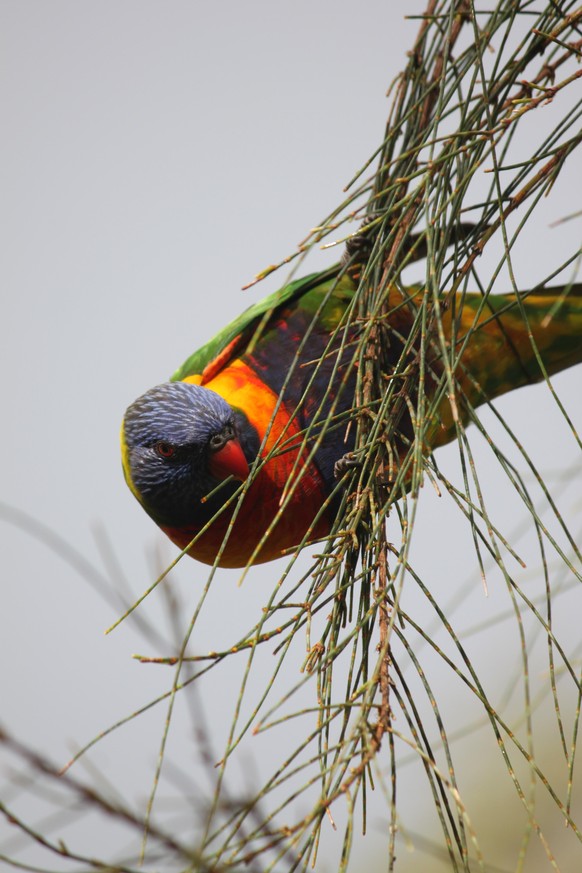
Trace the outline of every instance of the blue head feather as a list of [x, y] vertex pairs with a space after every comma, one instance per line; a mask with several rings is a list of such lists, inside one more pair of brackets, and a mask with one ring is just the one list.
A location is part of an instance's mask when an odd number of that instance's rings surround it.
[[194, 384], [181, 382], [168, 382], [152, 388], [140, 397], [127, 409], [125, 417], [125, 438], [129, 449], [139, 446], [151, 445], [159, 441], [166, 441], [179, 446], [207, 442], [210, 437], [232, 421], [233, 415], [232, 409], [221, 396], [210, 390]]
[[[124, 470], [130, 486], [146, 510], [158, 522], [175, 526], [193, 522], [208, 514], [211, 507], [200, 503], [201, 498], [216, 487], [216, 482], [209, 473], [207, 464], [210, 439], [228, 426], [235, 427], [235, 417], [232, 409], [220, 395], [208, 389], [190, 383], [170, 382], [151, 389], [136, 400], [126, 411], [123, 428], [125, 446], [124, 457]], [[165, 459], [155, 447], [165, 443], [174, 448], [173, 456]], [[223, 490], [221, 502], [233, 491], [234, 485], [227, 485]]]

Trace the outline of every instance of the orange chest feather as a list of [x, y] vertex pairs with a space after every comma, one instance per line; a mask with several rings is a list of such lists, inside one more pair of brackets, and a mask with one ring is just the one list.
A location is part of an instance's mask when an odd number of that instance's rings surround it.
[[[297, 422], [272, 390], [242, 361], [236, 360], [206, 382], [198, 375], [184, 380], [199, 383], [219, 394], [232, 406], [241, 410], [256, 431], [262, 446], [259, 457], [263, 462], [256, 473], [234, 521], [220, 564], [229, 567], [245, 566], [264, 536], [265, 540], [254, 562], [269, 561], [299, 544], [307, 533], [309, 539], [318, 538], [329, 531], [329, 520], [326, 514], [314, 524], [314, 520], [325, 501], [324, 483], [316, 466], [308, 460], [309, 449], [305, 445]], [[226, 510], [219, 516], [193, 546], [190, 553], [197, 559], [210, 564], [214, 562], [223, 538], [232, 522], [232, 510]], [[164, 529], [179, 548], [185, 548], [197, 533], [195, 529]]]

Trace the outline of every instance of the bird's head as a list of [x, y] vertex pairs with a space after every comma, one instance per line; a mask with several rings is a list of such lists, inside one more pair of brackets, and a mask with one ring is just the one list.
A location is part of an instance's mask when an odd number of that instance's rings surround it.
[[[218, 393], [197, 385], [181, 382], [169, 382], [149, 390], [127, 408], [122, 428], [122, 454], [124, 473], [131, 490], [146, 510], [158, 523], [178, 527], [195, 521], [208, 513], [209, 507], [201, 503], [202, 498], [214, 490], [220, 482], [231, 476], [239, 480], [246, 479], [249, 472], [248, 461], [240, 445], [236, 413]], [[233, 486], [226, 485], [219, 493], [220, 504], [233, 492]]]

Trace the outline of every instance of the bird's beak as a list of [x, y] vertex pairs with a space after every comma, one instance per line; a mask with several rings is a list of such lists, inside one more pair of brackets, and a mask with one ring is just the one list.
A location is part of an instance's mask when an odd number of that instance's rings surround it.
[[226, 442], [224, 446], [217, 451], [212, 453], [209, 460], [209, 468], [212, 475], [219, 480], [223, 480], [231, 476], [241, 481], [245, 481], [249, 474], [249, 467], [239, 442], [235, 437]]

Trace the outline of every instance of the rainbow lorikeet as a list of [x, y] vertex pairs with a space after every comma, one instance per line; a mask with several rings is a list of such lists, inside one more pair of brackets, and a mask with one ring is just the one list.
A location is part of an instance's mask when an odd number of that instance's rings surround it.
[[[304, 542], [328, 535], [338, 506], [337, 463], [353, 449], [356, 429], [353, 420], [358, 365], [353, 352], [363, 321], [346, 317], [358, 286], [352, 273], [339, 266], [291, 283], [246, 311], [185, 362], [171, 380], [146, 392], [127, 409], [122, 429], [122, 453], [125, 478], [138, 501], [176, 545], [183, 549], [193, 541], [188, 554], [208, 564], [216, 562], [230, 568], [271, 560]], [[454, 374], [460, 417], [468, 418], [468, 409], [515, 388], [544, 378], [530, 339], [530, 333], [549, 375], [582, 361], [582, 285], [539, 290], [522, 295], [457, 294], [442, 314], [442, 324], [449, 350], [458, 353]], [[418, 290], [393, 288], [384, 317], [388, 368], [400, 359], [423, 294]], [[455, 433], [449, 401], [445, 396], [427, 438], [427, 451], [451, 440]], [[236, 495], [254, 463], [256, 468], [238, 508]], [[433, 342], [432, 373], [439, 373], [439, 345]]]

